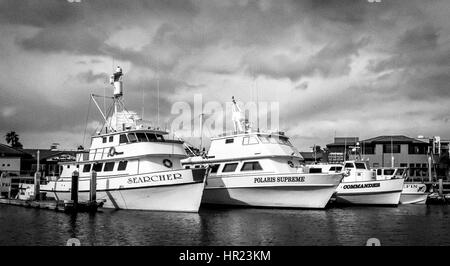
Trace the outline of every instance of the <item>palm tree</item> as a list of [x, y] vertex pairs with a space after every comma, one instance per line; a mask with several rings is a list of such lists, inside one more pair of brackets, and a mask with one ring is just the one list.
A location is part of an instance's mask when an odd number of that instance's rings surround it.
[[19, 135], [14, 131], [9, 131], [5, 136], [5, 137], [7, 144], [11, 144], [11, 147], [17, 148], [21, 148], [22, 146], [22, 145], [19, 141]]

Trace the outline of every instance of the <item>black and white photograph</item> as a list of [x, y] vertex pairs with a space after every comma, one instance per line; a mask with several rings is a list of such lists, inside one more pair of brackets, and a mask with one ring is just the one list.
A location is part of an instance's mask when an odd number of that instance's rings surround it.
[[[268, 262], [277, 258], [275, 247], [284, 246], [450, 246], [450, 0], [62, 0], [0, 0], [0, 246], [136, 246], [179, 247], [170, 259], [181, 263]], [[224, 252], [207, 252], [209, 247], [233, 247]]]

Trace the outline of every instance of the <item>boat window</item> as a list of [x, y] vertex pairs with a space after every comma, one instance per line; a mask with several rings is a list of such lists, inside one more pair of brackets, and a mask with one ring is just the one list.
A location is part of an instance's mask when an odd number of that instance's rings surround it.
[[126, 134], [121, 134], [120, 137], [119, 143], [127, 143], [128, 141]]
[[103, 163], [94, 163], [93, 168], [92, 170], [98, 172], [102, 171], [102, 169]]
[[194, 169], [195, 168], [200, 168], [200, 165], [195, 165]]
[[102, 137], [102, 143], [106, 143], [107, 141], [107, 137]]
[[366, 169], [366, 167], [365, 163], [357, 162], [355, 164], [357, 169]]
[[128, 133], [128, 137], [129, 141], [133, 143], [136, 142], [137, 142], [137, 138], [135, 134], [133, 133]]
[[91, 168], [91, 164], [85, 164], [83, 168], [83, 172], [90, 172]]
[[112, 136], [109, 137], [109, 142], [113, 142], [114, 137]]
[[146, 142], [148, 141], [145, 133], [136, 133], [136, 135], [138, 139], [139, 142]]
[[271, 136], [273, 135], [271, 135], [267, 136], [268, 139], [271, 144], [276, 144], [277, 142], [277, 140], [273, 137]]
[[330, 167], [329, 171], [336, 171], [336, 167], [332, 166], [333, 167]]
[[113, 171], [115, 163], [113, 162], [108, 162], [106, 163], [105, 164], [103, 172], [104, 171]]
[[377, 175], [382, 175], [382, 169], [377, 169]]
[[184, 169], [190, 169], [190, 166], [188, 165], [184, 167], [186, 168]]
[[277, 140], [279, 144], [283, 144], [286, 145], [291, 146], [291, 144], [288, 139], [287, 137], [281, 137], [281, 136], [277, 138]]
[[400, 168], [400, 170], [399, 168], [396, 174], [398, 176], [402, 176], [405, 170], [405, 169]]
[[225, 144], [234, 143], [234, 139], [232, 138], [228, 139], [226, 139], [225, 142]]
[[260, 139], [261, 143], [269, 143], [270, 142], [268, 137], [266, 136], [258, 135], [259, 139]]
[[260, 164], [258, 164], [260, 163], [256, 161], [254, 162], [245, 162], [242, 167], [241, 170], [242, 171], [252, 171], [263, 170]]
[[217, 173], [220, 166], [220, 164], [214, 164], [211, 168], [211, 173]]
[[238, 165], [238, 163], [228, 163], [230, 164], [225, 164], [225, 166], [223, 168], [222, 172], [234, 172], [236, 169]]
[[156, 135], [152, 133], [146, 133], [148, 140], [152, 142], [153, 141], [157, 141]]
[[322, 169], [320, 168], [310, 168], [309, 171], [309, 173], [322, 173]]
[[161, 135], [157, 134], [156, 136], [158, 141], [164, 141], [164, 137]]
[[346, 163], [344, 167], [345, 168], [353, 168], [354, 167], [353, 163]]
[[121, 171], [126, 170], [127, 165], [128, 161], [120, 161], [118, 165], [118, 169], [116, 170]]
[[396, 169], [384, 169], [384, 175], [389, 175], [390, 176], [394, 174], [395, 170]]
[[337, 172], [342, 170], [342, 166], [338, 166], [337, 168], [336, 166], [336, 172]]
[[251, 137], [244, 137], [243, 140], [243, 145], [259, 144], [257, 143], [259, 143], [257, 138], [253, 136]]

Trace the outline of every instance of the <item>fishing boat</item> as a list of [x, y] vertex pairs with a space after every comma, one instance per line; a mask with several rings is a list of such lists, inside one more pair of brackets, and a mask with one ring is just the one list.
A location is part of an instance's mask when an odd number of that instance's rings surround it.
[[202, 156], [191, 157], [182, 161], [183, 166], [188, 169], [210, 166], [210, 170], [202, 201], [206, 204], [231, 205], [267, 207], [308, 208], [324, 208], [342, 179], [342, 174], [338, 173], [329, 174], [325, 173], [314, 174], [304, 171], [300, 163], [303, 159], [298, 151], [290, 142], [284, 132], [252, 130], [250, 126], [241, 118], [241, 111], [233, 96], [233, 118], [234, 132], [212, 138], [208, 152]]
[[401, 193], [400, 200], [400, 204], [425, 204], [430, 193], [427, 192], [427, 188], [426, 184], [419, 182], [408, 182], [406, 175], [407, 173], [407, 168], [397, 167], [387, 167], [383, 168], [376, 168], [377, 179], [403, 178], [406, 179]]
[[103, 128], [91, 137], [91, 145], [88, 152], [77, 154], [76, 161], [60, 163], [62, 171], [59, 178], [41, 186], [41, 191], [59, 200], [70, 200], [72, 175], [79, 175], [79, 184], [78, 197], [81, 201], [89, 199], [91, 176], [95, 172], [97, 182], [96, 187], [97, 199], [106, 201], [103, 207], [120, 209], [166, 211], [197, 212], [201, 203], [206, 177], [206, 169], [182, 169], [181, 160], [187, 157], [184, 147], [184, 142], [165, 130], [149, 126], [135, 113], [126, 109], [122, 100], [123, 92], [122, 80], [123, 76], [122, 70], [119, 66], [116, 71], [111, 77], [114, 93], [113, 102], [111, 108], [112, 115], [104, 114], [95, 99], [96, 95], [91, 95], [91, 99], [97, 106], [104, 119]]
[[[342, 170], [344, 173], [344, 178], [337, 188], [335, 197], [337, 202], [335, 203], [357, 205], [390, 205], [395, 206], [399, 204], [400, 196], [403, 189], [404, 178], [395, 176], [382, 178], [382, 177], [377, 178], [376, 172], [369, 169], [364, 161], [358, 160], [350, 160], [344, 162]], [[332, 172], [337, 170], [330, 170], [330, 168], [338, 169], [339, 164], [333, 165], [328, 165], [312, 165], [308, 167], [313, 168], [320, 169], [326, 172]]]

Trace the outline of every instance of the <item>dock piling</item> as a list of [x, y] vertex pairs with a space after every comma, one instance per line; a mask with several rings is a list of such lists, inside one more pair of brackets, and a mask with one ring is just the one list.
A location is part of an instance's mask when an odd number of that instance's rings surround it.
[[40, 172], [36, 172], [34, 175], [34, 199], [38, 201], [40, 200], [40, 176], [41, 178]]
[[89, 197], [90, 202], [96, 201], [96, 195], [97, 177], [97, 173], [94, 171], [91, 172], [90, 190], [90, 199]]
[[73, 201], [73, 205], [75, 208], [76, 210], [78, 203], [78, 187], [79, 175], [78, 171], [74, 171], [72, 174], [72, 177], [71, 182], [72, 180], [71, 187], [71, 200]]

